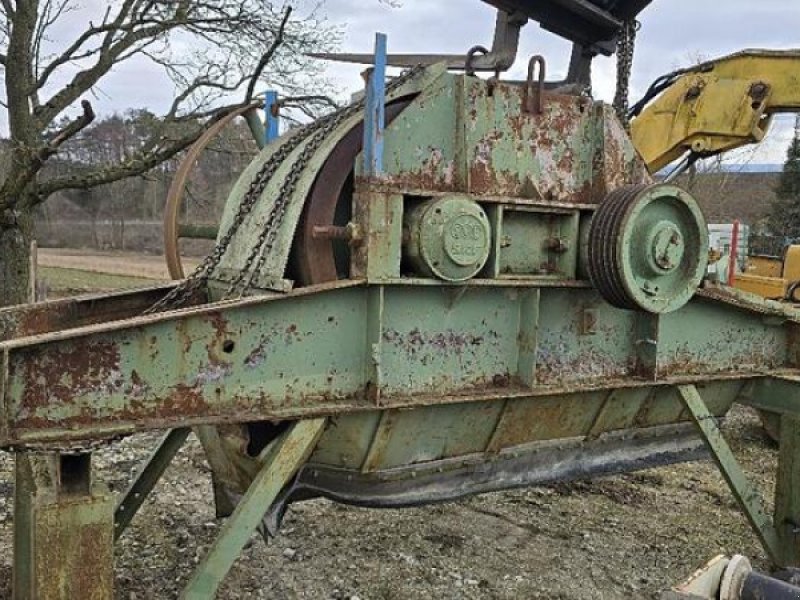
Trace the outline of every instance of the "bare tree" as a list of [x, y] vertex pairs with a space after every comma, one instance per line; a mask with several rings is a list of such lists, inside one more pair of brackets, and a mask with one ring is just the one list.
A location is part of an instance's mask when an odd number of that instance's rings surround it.
[[[266, 0], [115, 0], [105, 3], [91, 2], [84, 6], [76, 0], [0, 0], [0, 74], [4, 82], [4, 95], [0, 95], [0, 102], [7, 111], [10, 135], [10, 163], [0, 186], [0, 305], [25, 302], [33, 209], [55, 192], [71, 189], [86, 189], [137, 176], [172, 158], [196, 140], [208, 123], [252, 101], [260, 82], [279, 88], [288, 95], [303, 97], [309, 88], [320, 89], [313, 65], [305, 57], [305, 53], [334, 46], [339, 33], [322, 22], [313, 11], [296, 17], [290, 3]], [[170, 77], [175, 86], [174, 99], [149, 139], [133, 151], [75, 174], [45, 175], [43, 165], [94, 119], [94, 111], [88, 99], [113, 69], [116, 73], [133, 59], [150, 61]], [[72, 39], [63, 41], [58, 29], [81, 18], [84, 23]]]

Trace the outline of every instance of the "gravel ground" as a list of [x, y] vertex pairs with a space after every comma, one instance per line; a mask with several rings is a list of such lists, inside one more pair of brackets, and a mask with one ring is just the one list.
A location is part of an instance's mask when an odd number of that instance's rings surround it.
[[[757, 566], [766, 567], [764, 555], [713, 464], [700, 462], [596, 480], [482, 495], [457, 502], [405, 510], [372, 510], [342, 506], [321, 499], [291, 506], [280, 535], [267, 544], [255, 535], [227, 578], [218, 598], [327, 599], [586, 599], [655, 598], [661, 590], [682, 579], [715, 554], [739, 552], [749, 556]], [[117, 547], [116, 598], [122, 600], [174, 598], [218, 531], [221, 523], [214, 518], [208, 468], [198, 442], [192, 436]], [[735, 452], [771, 503], [776, 456], [774, 445], [766, 439], [754, 414], [739, 408], [725, 426]], [[120, 491], [157, 438], [149, 434], [130, 438], [97, 454], [100, 476], [115, 490]], [[12, 457], [0, 456], [0, 598], [10, 597], [12, 494]]]

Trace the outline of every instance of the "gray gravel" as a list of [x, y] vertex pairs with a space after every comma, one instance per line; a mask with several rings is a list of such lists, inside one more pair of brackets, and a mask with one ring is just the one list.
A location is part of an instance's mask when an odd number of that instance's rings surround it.
[[[695, 463], [597, 480], [483, 495], [458, 502], [414, 509], [378, 511], [337, 505], [320, 499], [291, 507], [279, 537], [266, 544], [255, 535], [226, 580], [219, 598], [324, 599], [583, 599], [654, 598], [659, 591], [683, 578], [715, 554], [740, 552], [765, 568], [764, 556], [717, 471], [710, 463]], [[221, 525], [214, 517], [208, 469], [198, 442], [192, 436], [117, 547], [116, 598], [121, 600], [175, 598]], [[735, 452], [771, 501], [776, 452], [751, 412], [739, 409], [727, 426]], [[97, 454], [100, 476], [116, 491], [121, 490], [158, 437], [149, 433], [131, 438]], [[12, 457], [0, 454], [0, 598], [10, 598], [12, 498]]]

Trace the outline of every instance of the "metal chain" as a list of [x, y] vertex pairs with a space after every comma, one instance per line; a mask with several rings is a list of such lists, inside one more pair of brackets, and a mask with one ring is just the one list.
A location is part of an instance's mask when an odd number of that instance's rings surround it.
[[629, 102], [629, 91], [635, 48], [636, 35], [640, 25], [637, 20], [629, 20], [624, 22], [617, 39], [617, 76], [616, 91], [613, 103], [613, 108], [624, 127], [628, 132], [630, 124], [628, 116]]
[[[278, 169], [305, 140], [309, 141], [291, 166], [265, 224], [241, 270], [229, 287], [226, 298], [235, 290], [242, 294], [249, 288], [253, 279], [263, 266], [275, 241], [279, 227], [289, 205], [298, 181], [309, 160], [320, 147], [328, 135], [345, 121], [364, 109], [364, 100], [362, 99], [299, 129], [293, 134], [285, 138], [254, 177], [238, 208], [231, 225], [212, 251], [194, 271], [190, 276], [179, 284], [168, 294], [143, 314], [149, 314], [182, 306], [201, 287], [206, 283], [226, 253], [235, 235], [255, 206]], [[117, 437], [110, 439], [81, 441], [61, 443], [28, 444], [6, 449], [12, 451], [55, 452], [62, 454], [75, 454], [88, 453], [104, 448], [121, 438]], [[393, 91], [413, 78], [424, 69], [420, 66], [407, 71], [387, 85], [387, 92]]]
[[[293, 162], [267, 218], [266, 222], [237, 275], [224, 294], [224, 298], [241, 297], [250, 289], [256, 276], [261, 272], [269, 256], [278, 234], [280, 224], [294, 195], [297, 185], [309, 161], [315, 154], [328, 136], [344, 122], [364, 110], [365, 98], [362, 99], [328, 116], [325, 122], [314, 130], [299, 156]], [[417, 75], [423, 68], [419, 66], [407, 71], [391, 82], [386, 91], [390, 93]]]
[[226, 233], [222, 236], [211, 252], [191, 274], [158, 302], [146, 310], [144, 314], [150, 314], [179, 307], [185, 305], [195, 292], [206, 284], [211, 274], [221, 261], [228, 249], [232, 240], [250, 213], [277, 169], [297, 146], [310, 135], [318, 125], [318, 121], [299, 129], [295, 134], [283, 141], [278, 149], [271, 155], [251, 182]]
[[[253, 179], [239, 206], [231, 225], [212, 251], [187, 279], [182, 282], [143, 314], [151, 314], [185, 305], [195, 292], [206, 284], [212, 273], [219, 264], [230, 246], [231, 241], [255, 206], [277, 170], [300, 144], [310, 139], [297, 159], [293, 163], [256, 241], [244, 263], [224, 295], [225, 298], [244, 294], [263, 265], [274, 243], [279, 228], [300, 177], [309, 160], [331, 132], [343, 122], [364, 109], [364, 98], [353, 103], [303, 127], [284, 141], [270, 157]], [[417, 75], [423, 68], [419, 66], [409, 70], [393, 80], [387, 88], [387, 92], [393, 91]]]

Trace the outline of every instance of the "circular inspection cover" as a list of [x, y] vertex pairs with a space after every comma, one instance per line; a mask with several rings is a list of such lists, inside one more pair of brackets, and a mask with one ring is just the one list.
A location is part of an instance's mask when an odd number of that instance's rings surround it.
[[491, 240], [491, 231], [489, 221], [483, 209], [473, 200], [464, 196], [448, 196], [427, 201], [413, 210], [407, 223], [409, 232], [409, 242], [407, 246], [407, 254], [418, 269], [424, 273], [448, 281], [462, 281], [472, 278], [483, 268], [490, 254]]

